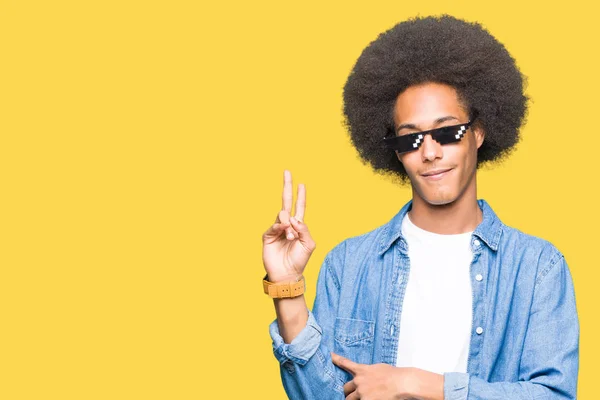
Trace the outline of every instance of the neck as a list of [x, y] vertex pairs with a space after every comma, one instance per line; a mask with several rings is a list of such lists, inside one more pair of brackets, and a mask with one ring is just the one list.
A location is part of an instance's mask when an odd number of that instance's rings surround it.
[[483, 219], [483, 214], [477, 202], [476, 191], [476, 180], [474, 176], [472, 181], [461, 195], [453, 202], [441, 205], [433, 205], [425, 201], [422, 197], [418, 195], [413, 186], [413, 200], [411, 209], [409, 213], [410, 220], [418, 227], [427, 231], [439, 234], [457, 234], [474, 231]]

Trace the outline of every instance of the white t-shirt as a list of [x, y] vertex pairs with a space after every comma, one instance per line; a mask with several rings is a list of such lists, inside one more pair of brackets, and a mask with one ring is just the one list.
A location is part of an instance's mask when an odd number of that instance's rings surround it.
[[470, 276], [470, 264], [472, 260], [472, 253], [470, 245], [471, 232], [449, 235], [436, 234], [422, 229], [413, 224], [407, 213], [402, 224], [402, 232], [407, 240], [410, 264], [410, 272], [403, 302], [399, 332], [399, 340], [396, 367], [415, 367], [440, 374], [447, 372], [466, 372], [472, 321], [472, 292]]

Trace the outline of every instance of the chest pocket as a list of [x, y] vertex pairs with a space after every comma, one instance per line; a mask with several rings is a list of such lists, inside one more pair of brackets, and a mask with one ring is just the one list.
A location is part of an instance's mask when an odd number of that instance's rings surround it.
[[[357, 319], [341, 318], [336, 318], [334, 329], [334, 352], [355, 362], [365, 364], [372, 364], [374, 346], [375, 322]], [[342, 380], [346, 382], [352, 379], [352, 374], [337, 367], [337, 372]]]
[[336, 318], [334, 332], [335, 330], [335, 339], [341, 346], [357, 347], [359, 346], [373, 343], [375, 328], [375, 322], [357, 319], [341, 318]]

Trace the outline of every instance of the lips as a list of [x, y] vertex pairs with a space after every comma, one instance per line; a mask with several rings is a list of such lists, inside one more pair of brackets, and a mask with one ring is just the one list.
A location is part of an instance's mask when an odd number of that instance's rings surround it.
[[427, 172], [421, 175], [425, 177], [431, 176], [435, 176], [451, 170], [453, 168], [449, 168], [447, 169], [439, 169]]

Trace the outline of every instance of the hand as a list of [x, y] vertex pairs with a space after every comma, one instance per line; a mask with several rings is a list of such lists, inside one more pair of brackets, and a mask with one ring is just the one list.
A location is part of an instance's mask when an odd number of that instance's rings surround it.
[[303, 221], [306, 203], [306, 192], [304, 184], [299, 184], [298, 188], [295, 217], [291, 217], [293, 197], [292, 190], [292, 177], [289, 171], [285, 169], [284, 174], [283, 201], [282, 209], [278, 214], [275, 222], [263, 235], [263, 263], [270, 282], [292, 281], [301, 276], [316, 245], [310, 234], [306, 225]]
[[343, 388], [347, 400], [363, 399], [364, 400], [386, 400], [390, 399], [399, 400], [408, 400], [416, 398], [410, 394], [414, 385], [414, 372], [415, 368], [405, 367], [396, 367], [383, 363], [370, 365], [356, 363], [346, 358], [331, 352], [333, 364], [349, 372], [353, 375], [353, 379], [345, 384]]

